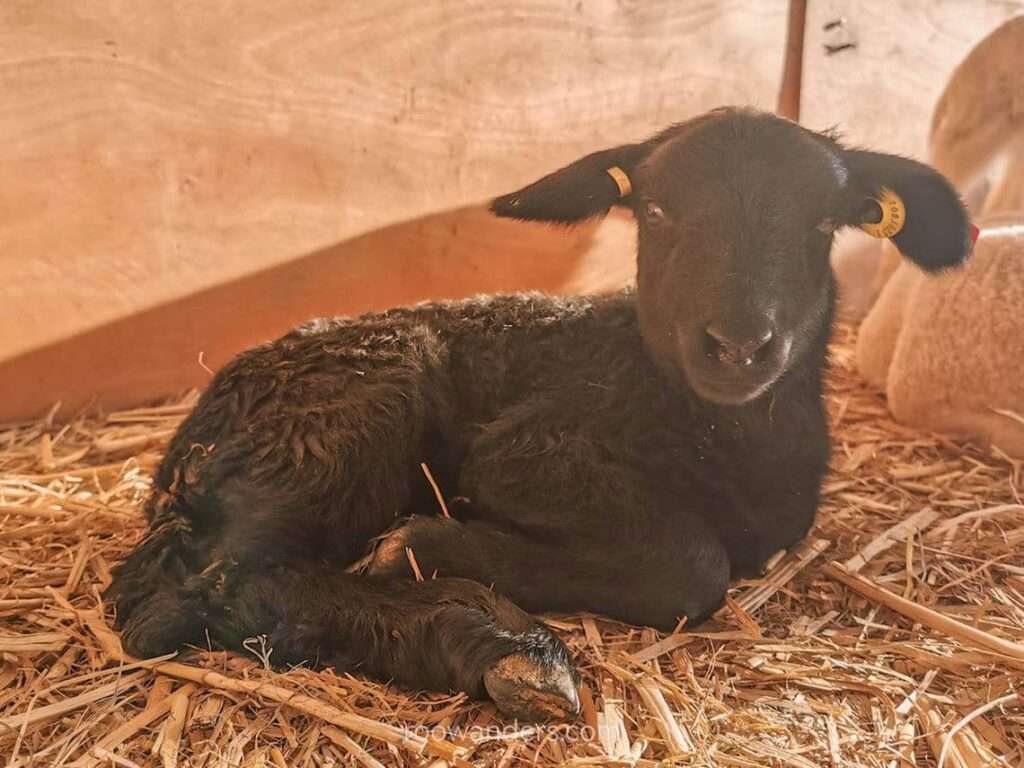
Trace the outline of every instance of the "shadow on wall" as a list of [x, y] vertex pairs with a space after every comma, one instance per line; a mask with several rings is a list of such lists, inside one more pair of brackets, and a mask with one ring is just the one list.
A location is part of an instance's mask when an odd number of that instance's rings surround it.
[[0, 363], [0, 375], [8, 394], [0, 402], [0, 421], [39, 416], [60, 400], [59, 418], [68, 419], [85, 406], [130, 407], [192, 387], [204, 387], [213, 371], [243, 349], [274, 337], [315, 316], [351, 315], [431, 299], [455, 299], [475, 294], [520, 290], [539, 290], [554, 293], [615, 290], [634, 276], [633, 225], [622, 215], [570, 229], [496, 219], [482, 206], [470, 206], [395, 225], [314, 252], [283, 264], [151, 309]]

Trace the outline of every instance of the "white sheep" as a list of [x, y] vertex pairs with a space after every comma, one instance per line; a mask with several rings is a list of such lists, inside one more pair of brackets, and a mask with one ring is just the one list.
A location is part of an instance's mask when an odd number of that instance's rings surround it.
[[879, 298], [861, 326], [857, 349], [858, 368], [869, 381], [885, 389], [891, 411], [899, 421], [994, 444], [1011, 455], [1024, 456], [1024, 16], [1005, 23], [975, 47], [954, 72], [934, 111], [929, 141], [930, 162], [964, 194], [981, 230], [973, 255], [964, 269], [939, 276], [929, 276], [899, 258], [887, 241], [878, 277]]

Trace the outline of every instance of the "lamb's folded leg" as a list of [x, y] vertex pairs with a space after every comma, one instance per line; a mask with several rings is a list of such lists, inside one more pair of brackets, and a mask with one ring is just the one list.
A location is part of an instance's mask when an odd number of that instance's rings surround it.
[[[509, 601], [477, 583], [461, 579], [440, 579], [421, 582], [353, 575], [327, 564], [255, 562], [212, 569], [184, 586], [183, 603], [202, 605], [203, 619], [213, 640], [236, 650], [251, 636], [266, 635], [272, 663], [330, 666], [421, 689], [462, 691], [474, 697], [490, 696], [504, 714], [530, 721], [564, 718], [577, 713], [576, 675], [567, 649], [553, 633]], [[124, 631], [127, 643], [144, 645], [148, 651], [173, 649], [154, 648], [153, 638], [144, 637], [148, 612], [136, 609]], [[150, 617], [153, 629], [159, 629], [159, 617]]]
[[[382, 576], [411, 578], [412, 573], [404, 551], [411, 548], [424, 575], [458, 576], [490, 584], [531, 612], [586, 610], [637, 624], [672, 630], [685, 615], [691, 623], [700, 621], [720, 605], [728, 582], [729, 566], [725, 551], [699, 519], [679, 514], [679, 521], [689, 529], [685, 545], [647, 548], [639, 558], [636, 545], [619, 545], [592, 537], [585, 542], [548, 542], [541, 536], [531, 538], [523, 532], [479, 520], [464, 521], [419, 515], [391, 533], [379, 545], [369, 571]], [[668, 539], [682, 540], [667, 528], [660, 532]]]

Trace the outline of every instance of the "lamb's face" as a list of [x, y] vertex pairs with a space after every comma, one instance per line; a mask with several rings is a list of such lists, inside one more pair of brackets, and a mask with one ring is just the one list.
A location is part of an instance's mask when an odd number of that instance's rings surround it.
[[569, 224], [605, 213], [613, 204], [632, 207], [638, 221], [638, 309], [642, 333], [653, 358], [688, 382], [699, 396], [720, 404], [739, 405], [762, 395], [826, 333], [834, 290], [829, 258], [833, 230], [842, 226], [864, 226], [893, 241], [901, 253], [926, 270], [935, 271], [960, 264], [971, 249], [971, 226], [957, 194], [936, 171], [907, 158], [844, 148], [827, 135], [818, 134], [770, 114], [741, 109], [720, 109], [670, 128], [646, 142], [627, 144], [590, 154], [520, 190], [494, 200], [491, 210], [504, 217]]
[[741, 115], [709, 120], [661, 144], [634, 171], [634, 206], [639, 228], [638, 294], [641, 326], [646, 342], [661, 363], [679, 371], [702, 399], [735, 406], [765, 393], [822, 333], [831, 316], [833, 282], [829, 262], [832, 235], [843, 205], [848, 173], [829, 143], [791, 123]]

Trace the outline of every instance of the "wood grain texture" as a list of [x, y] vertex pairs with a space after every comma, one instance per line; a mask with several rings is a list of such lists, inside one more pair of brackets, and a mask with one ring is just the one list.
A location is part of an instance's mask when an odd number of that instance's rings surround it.
[[[806, 26], [802, 119], [809, 127], [820, 129], [836, 125], [849, 142], [924, 159], [932, 110], [953, 69], [981, 39], [1010, 17], [1024, 13], [1024, 0], [810, 0]], [[829, 54], [824, 46], [851, 43], [856, 46]], [[825, 24], [842, 19], [842, 26], [826, 31]]]
[[0, 360], [390, 225], [472, 203], [503, 192], [590, 150], [643, 136], [656, 128], [725, 102], [772, 106], [781, 69], [786, 3], [782, 0], [637, 1], [471, 0], [355, 2], [351, 0], [208, 1], [109, 0], [76, 4], [57, 0], [5, 0], [0, 6], [0, 275]]
[[0, 379], [4, 384], [4, 397], [0, 399], [0, 422], [46, 413], [59, 400], [62, 421], [92, 403], [108, 408], [137, 405], [190, 387], [204, 388], [211, 374], [242, 349], [278, 336], [312, 317], [356, 314], [429, 299], [459, 298], [477, 293], [532, 289], [555, 293], [599, 292], [621, 288], [635, 273], [635, 226], [627, 215], [612, 214], [604, 223], [565, 228], [495, 219], [480, 206], [430, 216], [389, 227], [104, 324], [67, 339], [0, 362]]

